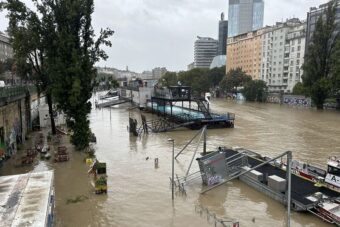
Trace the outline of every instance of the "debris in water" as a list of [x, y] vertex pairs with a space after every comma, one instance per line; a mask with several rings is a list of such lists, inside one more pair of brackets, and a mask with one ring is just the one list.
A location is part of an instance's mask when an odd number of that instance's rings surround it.
[[86, 197], [88, 196], [81, 195], [74, 198], [68, 199], [67, 198], [66, 204], [75, 203], [82, 202], [90, 198]]

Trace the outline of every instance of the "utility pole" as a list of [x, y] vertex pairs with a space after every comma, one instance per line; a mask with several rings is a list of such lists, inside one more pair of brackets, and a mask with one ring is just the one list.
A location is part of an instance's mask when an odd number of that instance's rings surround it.
[[289, 151], [287, 153], [287, 167], [286, 171], [288, 180], [287, 195], [287, 227], [290, 227], [290, 223], [291, 207], [291, 173], [292, 157], [292, 153], [293, 152]]
[[172, 200], [174, 200], [174, 139], [170, 139], [172, 138], [168, 139], [169, 142], [172, 142], [172, 176], [171, 180], [172, 192]]

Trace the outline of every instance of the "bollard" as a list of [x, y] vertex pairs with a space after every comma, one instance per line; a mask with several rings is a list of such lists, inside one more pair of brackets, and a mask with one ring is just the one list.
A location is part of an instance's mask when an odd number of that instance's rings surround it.
[[154, 160], [155, 169], [158, 169], [159, 167], [159, 160], [160, 159], [156, 158]]

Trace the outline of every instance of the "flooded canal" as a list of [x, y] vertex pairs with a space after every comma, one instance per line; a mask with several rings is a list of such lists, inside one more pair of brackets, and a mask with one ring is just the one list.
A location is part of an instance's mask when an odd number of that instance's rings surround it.
[[[87, 167], [84, 162], [84, 155], [76, 152], [72, 153], [70, 162], [59, 164], [41, 162], [34, 167], [35, 171], [45, 169], [55, 169], [56, 207], [56, 226], [138, 226], [142, 227], [161, 226], [213, 226], [206, 217], [198, 212], [197, 207], [204, 207], [219, 218], [240, 220], [240, 226], [285, 226], [285, 207], [238, 181], [231, 182], [204, 195], [199, 195], [203, 185], [198, 180], [187, 187], [187, 195], [176, 194], [174, 203], [172, 203], [170, 184], [172, 148], [167, 139], [171, 137], [175, 140], [176, 153], [195, 135], [196, 131], [184, 130], [169, 133], [145, 135], [140, 138], [131, 137], [127, 131], [129, 114], [127, 105], [108, 109], [94, 109], [90, 115], [91, 127], [97, 137], [96, 154], [99, 160], [107, 162], [109, 191], [106, 196], [98, 196], [94, 195], [87, 172]], [[324, 166], [328, 157], [334, 155], [340, 156], [340, 112], [308, 110], [269, 104], [237, 104], [215, 99], [212, 103], [212, 109], [217, 112], [232, 112], [236, 114], [235, 129], [228, 129], [208, 130], [208, 148], [211, 150], [219, 146], [238, 146], [253, 150], [268, 156], [272, 156], [288, 150], [294, 151], [292, 158]], [[293, 212], [291, 225], [316, 227], [329, 226], [312, 215]], [[174, 172], [180, 176], [184, 176], [195, 148], [193, 146], [177, 159]], [[11, 168], [9, 162], [0, 170], [0, 174], [15, 174], [31, 169]], [[67, 203], [67, 199], [79, 197], [85, 198], [81, 203]], [[159, 168], [155, 168], [153, 158], [159, 158]], [[191, 172], [197, 171], [198, 167], [195, 160]], [[138, 111], [131, 113], [136, 117], [140, 116]]]

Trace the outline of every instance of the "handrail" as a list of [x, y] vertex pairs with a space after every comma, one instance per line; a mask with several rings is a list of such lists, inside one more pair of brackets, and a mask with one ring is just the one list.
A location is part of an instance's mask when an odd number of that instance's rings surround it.
[[0, 98], [6, 98], [18, 96], [26, 94], [27, 92], [31, 92], [30, 93], [34, 91], [34, 85], [30, 85], [28, 86], [20, 86], [4, 87], [0, 88]]

